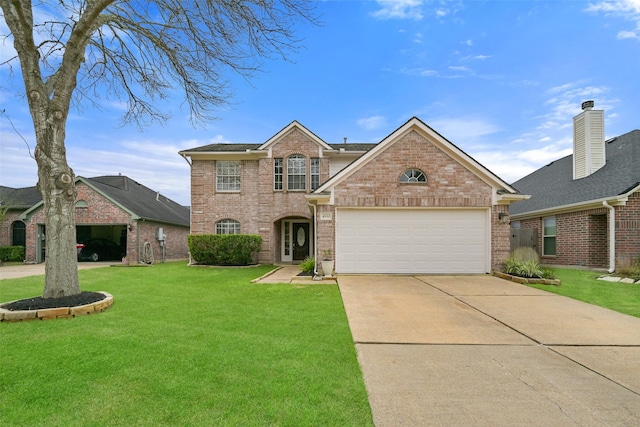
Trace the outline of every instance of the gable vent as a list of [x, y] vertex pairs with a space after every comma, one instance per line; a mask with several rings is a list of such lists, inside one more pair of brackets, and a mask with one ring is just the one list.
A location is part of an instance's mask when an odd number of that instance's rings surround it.
[[604, 110], [593, 110], [594, 101], [587, 101], [581, 104], [583, 111], [573, 118], [574, 125], [573, 140], [573, 178], [578, 179], [586, 177], [592, 174], [605, 165], [606, 160], [605, 155], [604, 130]]

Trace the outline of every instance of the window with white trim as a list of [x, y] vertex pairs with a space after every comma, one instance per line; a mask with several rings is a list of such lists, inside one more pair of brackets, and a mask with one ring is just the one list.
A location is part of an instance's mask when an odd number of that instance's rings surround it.
[[310, 158], [310, 168], [311, 186], [310, 188], [312, 191], [318, 188], [320, 183], [320, 158]]
[[289, 191], [306, 190], [306, 158], [301, 155], [292, 155], [287, 160], [287, 188]]
[[556, 217], [547, 217], [543, 219], [543, 256], [556, 256]]
[[231, 219], [224, 219], [216, 222], [216, 234], [220, 235], [221, 234], [240, 234], [240, 224], [238, 221]]
[[241, 172], [240, 161], [216, 161], [216, 190], [219, 192], [240, 192], [241, 188]]
[[400, 178], [400, 183], [426, 183], [427, 181], [426, 175], [418, 169], [410, 169], [406, 170]]
[[283, 158], [274, 158], [274, 190], [279, 191], [283, 190], [283, 185], [284, 167]]

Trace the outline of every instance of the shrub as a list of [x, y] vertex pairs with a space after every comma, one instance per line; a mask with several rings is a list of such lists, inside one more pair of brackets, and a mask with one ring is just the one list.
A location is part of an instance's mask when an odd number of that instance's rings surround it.
[[300, 268], [302, 272], [307, 273], [313, 273], [315, 268], [315, 258], [311, 257], [306, 257], [300, 264]]
[[5, 262], [5, 261], [10, 262], [20, 262], [24, 260], [25, 256], [25, 248], [22, 246], [0, 246], [0, 261]]
[[542, 269], [542, 278], [551, 280], [555, 280], [556, 278], [556, 276], [553, 270], [547, 269]]
[[254, 263], [254, 255], [259, 251], [262, 241], [262, 236], [256, 235], [227, 234], [229, 235], [188, 235], [188, 242], [189, 250], [194, 261], [199, 264], [212, 265], [249, 265]]
[[505, 272], [512, 275], [521, 277], [530, 278], [544, 278], [544, 273], [541, 269], [539, 264], [534, 261], [520, 261], [514, 258], [509, 258], [505, 263]]
[[640, 259], [635, 260], [629, 260], [620, 263], [617, 268], [616, 274], [625, 277], [631, 278], [635, 280], [640, 280]]

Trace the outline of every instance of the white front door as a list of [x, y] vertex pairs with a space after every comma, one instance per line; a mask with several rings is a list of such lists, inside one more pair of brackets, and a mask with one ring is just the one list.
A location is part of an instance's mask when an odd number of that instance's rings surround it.
[[281, 261], [286, 262], [301, 261], [311, 255], [311, 251], [313, 247], [311, 223], [307, 220], [282, 220], [281, 239], [282, 243], [281, 256]]

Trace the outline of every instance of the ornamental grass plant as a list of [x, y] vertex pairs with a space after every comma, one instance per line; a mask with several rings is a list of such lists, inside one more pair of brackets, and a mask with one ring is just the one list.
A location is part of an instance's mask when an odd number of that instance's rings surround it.
[[[114, 305], [103, 313], [71, 319], [0, 324], [2, 359], [0, 366], [0, 426], [211, 426], [320, 425], [361, 426], [373, 425], [362, 375], [338, 289], [336, 285], [253, 284], [249, 282], [273, 267], [220, 268], [189, 267], [182, 263], [164, 263], [145, 268], [108, 267], [79, 271], [82, 290], [104, 290], [114, 295]], [[42, 276], [0, 281], [0, 301], [5, 302], [40, 294], [44, 281]]]

